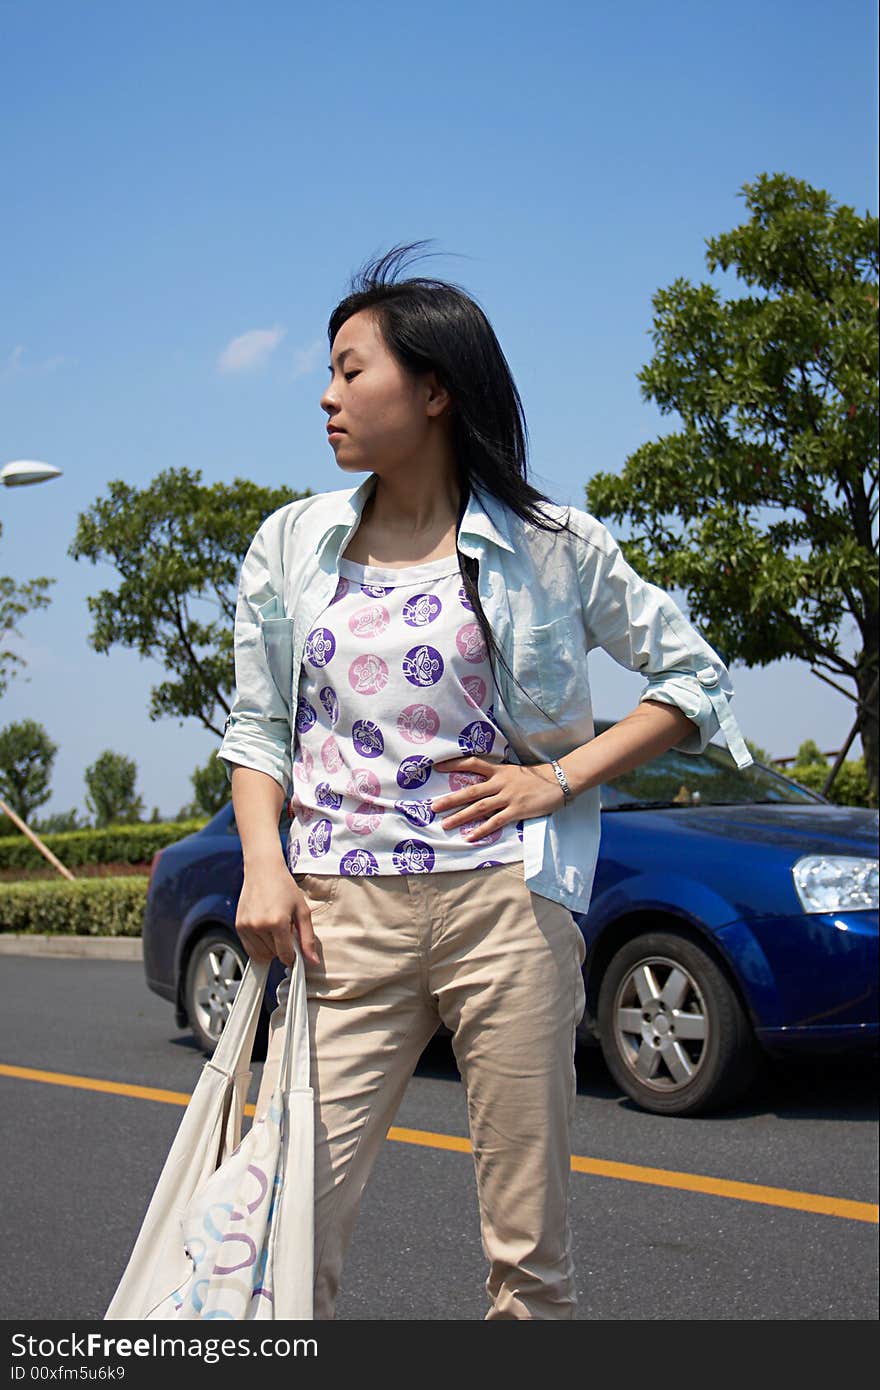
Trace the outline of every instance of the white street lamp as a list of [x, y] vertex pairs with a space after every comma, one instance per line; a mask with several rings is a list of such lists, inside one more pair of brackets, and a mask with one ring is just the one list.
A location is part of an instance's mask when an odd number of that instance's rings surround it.
[[63, 471], [54, 465], [34, 460], [17, 460], [6, 464], [0, 471], [0, 482], [7, 487], [30, 485], [48, 481], [60, 475]]

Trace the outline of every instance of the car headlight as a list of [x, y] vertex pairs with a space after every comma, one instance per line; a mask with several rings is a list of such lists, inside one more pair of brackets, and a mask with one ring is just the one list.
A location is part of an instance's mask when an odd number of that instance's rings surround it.
[[807, 913], [818, 913], [872, 909], [878, 909], [878, 860], [862, 857], [835, 855], [812, 855], [801, 858], [792, 868], [795, 886], [802, 906]]

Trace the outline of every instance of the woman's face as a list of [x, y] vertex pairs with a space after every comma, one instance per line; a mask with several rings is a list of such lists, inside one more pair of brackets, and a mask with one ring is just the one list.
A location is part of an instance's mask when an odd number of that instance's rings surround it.
[[438, 384], [434, 371], [415, 377], [406, 373], [384, 343], [374, 315], [365, 309], [350, 317], [338, 331], [331, 351], [330, 382], [319, 403], [328, 416], [328, 425], [338, 426], [341, 432], [328, 437], [338, 465], [344, 471], [388, 474], [417, 462], [423, 454], [432, 430], [436, 433], [437, 419], [449, 402], [449, 394]]

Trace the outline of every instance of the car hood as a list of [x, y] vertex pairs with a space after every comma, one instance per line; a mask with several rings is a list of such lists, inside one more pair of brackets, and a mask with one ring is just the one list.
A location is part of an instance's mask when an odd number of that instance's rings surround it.
[[674, 826], [689, 833], [762, 844], [801, 853], [847, 854], [872, 857], [877, 856], [878, 812], [867, 808], [812, 804], [792, 804], [713, 806], [659, 809], [652, 812], [620, 812], [622, 819], [630, 816], [651, 817], [655, 824], [661, 819], [665, 830]]

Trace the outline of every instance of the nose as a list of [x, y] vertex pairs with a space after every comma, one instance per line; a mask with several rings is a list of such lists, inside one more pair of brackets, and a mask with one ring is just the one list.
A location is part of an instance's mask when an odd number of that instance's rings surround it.
[[338, 408], [338, 404], [330, 386], [328, 385], [320, 400], [320, 408], [330, 417]]

